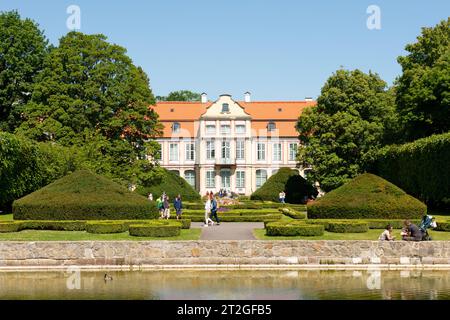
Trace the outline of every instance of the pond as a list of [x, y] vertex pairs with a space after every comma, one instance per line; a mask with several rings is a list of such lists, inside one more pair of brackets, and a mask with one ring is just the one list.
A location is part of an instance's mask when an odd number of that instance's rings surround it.
[[231, 271], [215, 270], [193, 271], [108, 271], [107, 274], [113, 278], [105, 281], [105, 272], [69, 270], [65, 272], [0, 272], [0, 299], [138, 299], [185, 300], [222, 299], [226, 300], [237, 299], [297, 300], [344, 299], [450, 299], [450, 271], [302, 271], [257, 271]]

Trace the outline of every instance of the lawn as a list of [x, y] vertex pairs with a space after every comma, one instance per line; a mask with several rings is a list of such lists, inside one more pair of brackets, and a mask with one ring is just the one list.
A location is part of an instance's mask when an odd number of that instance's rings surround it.
[[[295, 236], [291, 237], [266, 236], [265, 233], [265, 229], [254, 229], [253, 233], [257, 239], [262, 240], [378, 240], [378, 238], [383, 231], [384, 230], [378, 229], [369, 229], [369, 231], [365, 233], [334, 233], [325, 231], [322, 236]], [[433, 240], [450, 240], [450, 232], [432, 231], [428, 231]], [[394, 230], [393, 233], [396, 239], [401, 239], [400, 232], [402, 230]]]
[[113, 241], [122, 240], [143, 241], [152, 240], [197, 240], [200, 238], [201, 230], [200, 228], [192, 228], [190, 229], [181, 229], [180, 236], [174, 237], [140, 237], [130, 236], [128, 232], [111, 234], [93, 234], [82, 231], [58, 231], [44, 230], [46, 231], [38, 230], [24, 230], [19, 232], [5, 233], [0, 233], [0, 241], [74, 241], [109, 240]]
[[0, 221], [12, 221], [13, 219], [13, 214], [0, 214]]

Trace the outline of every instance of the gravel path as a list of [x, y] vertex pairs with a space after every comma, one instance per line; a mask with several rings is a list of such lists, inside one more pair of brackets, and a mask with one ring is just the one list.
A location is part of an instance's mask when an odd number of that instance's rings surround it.
[[253, 229], [258, 228], [264, 228], [264, 224], [261, 222], [224, 222], [218, 225], [203, 227], [203, 223], [197, 222], [192, 223], [192, 227], [198, 228], [202, 228], [202, 232], [200, 240], [255, 240], [253, 233]]

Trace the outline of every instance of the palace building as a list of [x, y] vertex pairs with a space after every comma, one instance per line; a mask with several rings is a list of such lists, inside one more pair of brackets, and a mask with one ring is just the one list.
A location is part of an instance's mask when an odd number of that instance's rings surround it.
[[[227, 94], [220, 95], [215, 102], [208, 101], [207, 95], [203, 92], [201, 102], [158, 102], [154, 108], [164, 126], [163, 133], [157, 140], [161, 145], [160, 166], [175, 172], [186, 179], [201, 195], [209, 191], [218, 192], [221, 188], [240, 194], [249, 195], [258, 188], [281, 167], [297, 168], [296, 157], [299, 141], [295, 126], [300, 115], [305, 108], [316, 105], [316, 102], [308, 98], [303, 101], [251, 101], [251, 93], [245, 92], [243, 101], [237, 101]], [[300, 172], [303, 176], [303, 168], [299, 167]]]

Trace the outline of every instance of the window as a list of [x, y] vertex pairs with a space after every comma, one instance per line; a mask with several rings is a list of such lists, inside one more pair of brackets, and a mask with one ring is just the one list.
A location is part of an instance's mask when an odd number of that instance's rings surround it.
[[236, 159], [239, 160], [244, 160], [245, 158], [245, 141], [243, 140], [237, 140], [236, 143]]
[[281, 143], [274, 143], [273, 146], [273, 161], [281, 161]]
[[178, 147], [178, 143], [170, 143], [169, 152], [169, 161], [178, 161], [179, 159]]
[[222, 141], [222, 151], [221, 155], [222, 159], [230, 159], [230, 142], [228, 141]]
[[213, 140], [209, 140], [211, 141], [206, 141], [206, 146], [207, 158], [208, 160], [215, 159], [215, 141]]
[[245, 125], [236, 125], [235, 130], [236, 128], [236, 133], [241, 134], [245, 134], [246, 129]]
[[229, 109], [229, 104], [227, 103], [223, 103], [222, 106], [222, 111], [220, 112], [224, 113], [228, 113], [230, 112]]
[[206, 124], [206, 133], [209, 134], [215, 134], [216, 129], [214, 128], [216, 128], [215, 125], [208, 124], [207, 126]]
[[258, 161], [262, 161], [265, 160], [265, 143], [257, 143], [257, 159]]
[[231, 133], [231, 126], [229, 125], [221, 125], [221, 134], [227, 134]]
[[189, 171], [185, 171], [185, 179], [194, 189], [195, 187], [195, 171], [193, 170], [187, 170]]
[[195, 159], [195, 144], [193, 143], [186, 143], [185, 148], [185, 160], [192, 161], [196, 160]]
[[172, 126], [172, 132], [174, 133], [178, 133], [180, 130], [180, 123], [176, 122], [174, 122]]
[[256, 188], [258, 188], [260, 187], [266, 182], [267, 178], [267, 171], [262, 169], [258, 169], [260, 170], [256, 170]]
[[275, 131], [276, 127], [276, 126], [275, 122], [272, 122], [272, 121], [268, 123], [267, 127], [267, 131]]
[[295, 161], [296, 159], [297, 152], [298, 146], [296, 143], [290, 143], [289, 146], [289, 160], [291, 161]]
[[215, 172], [213, 171], [206, 171], [206, 187], [209, 188], [214, 188], [215, 186]]
[[236, 171], [236, 188], [245, 188], [245, 171]]

